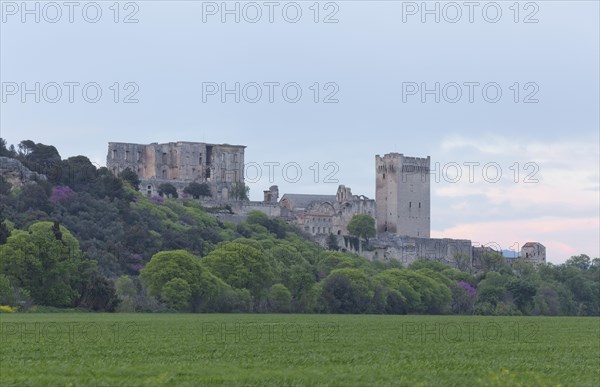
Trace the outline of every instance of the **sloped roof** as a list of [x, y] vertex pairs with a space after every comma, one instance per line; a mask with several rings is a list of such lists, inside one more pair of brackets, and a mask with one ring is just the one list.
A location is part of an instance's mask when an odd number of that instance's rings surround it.
[[336, 201], [336, 195], [326, 195], [304, 194], [284, 194], [281, 200], [285, 200], [289, 201], [291, 205], [291, 209], [305, 209], [309, 207], [312, 203], [317, 202], [321, 203], [324, 202], [328, 202], [332, 203]]

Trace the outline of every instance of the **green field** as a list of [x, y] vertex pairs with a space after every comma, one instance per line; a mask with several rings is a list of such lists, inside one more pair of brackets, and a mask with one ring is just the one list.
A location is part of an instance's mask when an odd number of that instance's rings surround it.
[[212, 385], [216, 384], [237, 385], [496, 385], [600, 385], [600, 319], [569, 317], [491, 317], [350, 315], [162, 314], [100, 314], [66, 313], [62, 314], [0, 314], [0, 385]]

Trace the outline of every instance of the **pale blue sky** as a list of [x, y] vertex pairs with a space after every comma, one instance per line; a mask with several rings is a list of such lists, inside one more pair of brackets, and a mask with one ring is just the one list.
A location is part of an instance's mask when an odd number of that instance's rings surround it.
[[[273, 184], [279, 184], [281, 193], [335, 193], [338, 184], [324, 182], [326, 162], [335, 162], [340, 168], [334, 177], [357, 193], [374, 197], [374, 154], [397, 152], [412, 156], [429, 156], [450, 174], [452, 161], [462, 166], [463, 177], [455, 183], [445, 174], [432, 187], [432, 233], [436, 236], [460, 237], [483, 243], [495, 242], [504, 248], [536, 239], [547, 246], [550, 262], [560, 262], [576, 253], [599, 256], [599, 7], [597, 1], [545, 1], [519, 2], [519, 23], [515, 23], [514, 1], [479, 2], [469, 23], [467, 7], [458, 2], [463, 17], [456, 23], [447, 23], [457, 9], [440, 1], [440, 23], [430, 14], [422, 24], [420, 14], [402, 16], [416, 3], [395, 1], [343, 1], [318, 3], [320, 23], [314, 23], [314, 1], [277, 2], [273, 23], [268, 23], [268, 7], [257, 1], [263, 17], [255, 24], [243, 19], [254, 17], [256, 8], [240, 1], [240, 23], [229, 14], [223, 24], [219, 14], [202, 16], [222, 2], [178, 1], [120, 2], [119, 23], [114, 23], [114, 1], [97, 1], [103, 15], [93, 24], [81, 17], [85, 1], [74, 8], [73, 23], [69, 23], [68, 8], [61, 6], [62, 17], [55, 24], [56, 10], [45, 2], [26, 2], [31, 10], [39, 3], [40, 23], [21, 11], [21, 2], [2, 2], [0, 75], [3, 87], [0, 124], [2, 137], [15, 144], [24, 139], [56, 145], [64, 158], [82, 153], [103, 166], [109, 141], [148, 143], [184, 140], [247, 145], [246, 162], [297, 162], [304, 175], [296, 184], [286, 181], [278, 167]], [[285, 102], [278, 87], [273, 104], [268, 102], [266, 85], [258, 103], [220, 101], [220, 95], [202, 97], [202, 84], [208, 82], [225, 83], [232, 88], [234, 83], [295, 82], [303, 89], [298, 103]], [[99, 103], [86, 103], [79, 87], [71, 104], [64, 84], [62, 98], [56, 103], [36, 102], [31, 94], [21, 103], [21, 90], [12, 96], [10, 85], [24, 83], [30, 88], [38, 81], [41, 88], [51, 82], [97, 82], [103, 90]], [[457, 103], [435, 102], [433, 94], [422, 104], [420, 94], [402, 97], [403, 83], [447, 86], [447, 99], [454, 98], [453, 82], [461, 85], [463, 96]], [[503, 92], [498, 103], [486, 102], [481, 93], [482, 85], [497, 83]], [[270, 183], [264, 167], [262, 180], [250, 184], [252, 199], [258, 200]], [[493, 174], [483, 177], [481, 166], [494, 161], [502, 169], [502, 179], [492, 184]], [[139, 85], [138, 103], [124, 104], [123, 97], [134, 89], [121, 89], [129, 81]], [[336, 83], [338, 103], [321, 103], [333, 87], [322, 90], [327, 82]], [[298, 23], [287, 22], [281, 15], [285, 5], [290, 18], [298, 7], [303, 12]], [[476, 162], [474, 182], [470, 184], [464, 162]], [[495, 24], [483, 19], [484, 6], [490, 19], [495, 16], [496, 3], [503, 14]], [[465, 82], [480, 83], [470, 104]], [[111, 87], [117, 81], [121, 88], [119, 103], [114, 103]], [[318, 162], [322, 171], [316, 184], [310, 166]], [[311, 86], [317, 81], [322, 89], [316, 104]], [[538, 183], [524, 183], [525, 176], [535, 170]], [[532, 92], [539, 103], [523, 103], [523, 99]], [[514, 103], [514, 83], [520, 85], [519, 102]], [[95, 17], [95, 7], [87, 5], [87, 18]], [[122, 23], [131, 12], [138, 23]], [[515, 162], [520, 170], [517, 183], [513, 182]], [[332, 14], [337, 23], [322, 23], [325, 17]], [[47, 99], [54, 98], [52, 86], [47, 86]], [[249, 88], [247, 98], [253, 98], [255, 89]], [[523, 23], [529, 17], [538, 23]], [[528, 161], [536, 165], [523, 169]], [[437, 2], [426, 2], [432, 9]]]

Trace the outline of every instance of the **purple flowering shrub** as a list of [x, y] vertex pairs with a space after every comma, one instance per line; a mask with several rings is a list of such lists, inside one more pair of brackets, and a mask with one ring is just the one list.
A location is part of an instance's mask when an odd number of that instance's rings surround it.
[[162, 205], [164, 202], [164, 198], [160, 196], [152, 196], [150, 199], [151, 202], [158, 205]]
[[468, 295], [471, 299], [474, 299], [476, 295], [476, 289], [472, 287], [469, 283], [463, 281], [459, 281], [458, 284], [461, 288], [463, 288]]
[[52, 188], [51, 196], [50, 196], [49, 200], [55, 203], [58, 202], [62, 202], [67, 200], [70, 199], [76, 195], [76, 194], [71, 188], [67, 186], [63, 186], [59, 185]]

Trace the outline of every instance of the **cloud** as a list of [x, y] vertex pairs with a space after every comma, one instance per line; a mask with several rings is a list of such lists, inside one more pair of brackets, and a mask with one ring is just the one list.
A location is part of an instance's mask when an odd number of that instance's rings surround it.
[[432, 230], [432, 237], [440, 237], [462, 239], [470, 239], [474, 245], [478, 244], [483, 245], [493, 243], [497, 244], [503, 249], [519, 250], [524, 243], [531, 241], [538, 241], [547, 247], [547, 262], [561, 263], [571, 256], [584, 253], [595, 257], [599, 256], [600, 238], [598, 232], [600, 225], [600, 220], [596, 217], [573, 218], [545, 217], [537, 219], [524, 221], [518, 220], [495, 221], [471, 223], [462, 223], [439, 230]]
[[[600, 224], [597, 215], [600, 211], [598, 183], [600, 176], [598, 162], [599, 158], [598, 135], [565, 140], [543, 140], [491, 135], [480, 138], [471, 138], [463, 136], [450, 136], [442, 140], [440, 147], [442, 158], [441, 167], [452, 160], [462, 166], [463, 177], [456, 183], [450, 183], [443, 173], [439, 184], [432, 183], [432, 192], [435, 205], [442, 207], [437, 221], [435, 212], [433, 218], [437, 224], [445, 225], [431, 233], [437, 236], [472, 239], [481, 243], [498, 242], [503, 249], [530, 241], [538, 241], [547, 246], [549, 261], [561, 262], [572, 255], [583, 253], [598, 256]], [[490, 183], [482, 173], [483, 165], [490, 162], [498, 163], [503, 173], [502, 179], [495, 183]], [[475, 170], [473, 182], [469, 182], [468, 169], [463, 163], [471, 161], [480, 163]], [[527, 175], [533, 171], [536, 165], [538, 169], [532, 177], [539, 181], [535, 183], [524, 182]], [[525, 168], [525, 162], [535, 163], [533, 167]]]

